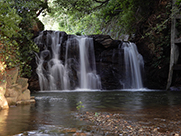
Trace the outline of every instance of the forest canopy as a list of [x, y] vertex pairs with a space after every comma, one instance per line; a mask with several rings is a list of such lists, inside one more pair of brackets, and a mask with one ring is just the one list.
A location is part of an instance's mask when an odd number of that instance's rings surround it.
[[[24, 74], [27, 75], [26, 71], [31, 70], [29, 63], [33, 56], [34, 52], [38, 51], [38, 49], [32, 40], [34, 33], [33, 29], [36, 24], [41, 22], [38, 19], [40, 14], [45, 17], [44, 19], [46, 22], [46, 16], [54, 19], [59, 25], [59, 30], [67, 33], [74, 34], [107, 34], [116, 39], [121, 39], [124, 34], [134, 35], [137, 37], [133, 40], [138, 43], [143, 42], [148, 45], [154, 56], [153, 59], [153, 67], [157, 67], [169, 61], [163, 61], [168, 54], [170, 45], [170, 20], [172, 16], [172, 12], [178, 11], [180, 10], [171, 11], [172, 4], [172, 0], [161, 0], [157, 1], [143, 0], [42, 0], [38, 1], [34, 0], [0, 0], [0, 35], [1, 61], [6, 63], [7, 68], [18, 66], [22, 69]], [[177, 0], [176, 4], [180, 8], [181, 1]], [[36, 30], [39, 31], [43, 30], [42, 26], [41, 30]]]
[[115, 38], [120, 38], [118, 37], [122, 34], [128, 33], [127, 34], [136, 32], [140, 26], [141, 22], [142, 22], [146, 21], [153, 10], [153, 8], [157, 3], [158, 5], [158, 1], [142, 0], [86, 0], [67, 0], [69, 1], [61, 0], [53, 0], [49, 5], [51, 9], [51, 13], [52, 17], [57, 20], [58, 23], [59, 21], [59, 29], [70, 33], [74, 33], [78, 32], [84, 34], [100, 34], [100, 33], [113, 35], [112, 36]]

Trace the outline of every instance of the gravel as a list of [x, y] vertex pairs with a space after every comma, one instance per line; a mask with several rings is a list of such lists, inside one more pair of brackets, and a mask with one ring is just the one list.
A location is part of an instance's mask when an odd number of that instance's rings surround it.
[[[99, 112], [80, 112], [76, 114], [76, 116], [77, 118], [83, 121], [91, 122], [95, 125], [93, 126], [92, 127], [92, 133], [96, 133], [96, 131], [102, 134], [102, 135], [111, 136], [154, 136], [177, 136], [181, 135], [181, 125], [177, 126], [178, 128], [174, 130], [170, 129], [162, 129], [162, 127], [161, 126], [166, 125], [165, 119], [160, 120], [163, 122], [160, 126], [157, 125], [151, 125], [144, 122], [139, 121], [129, 120], [125, 119], [123, 115], [120, 113]], [[164, 123], [165, 122], [165, 124], [162, 124]]]

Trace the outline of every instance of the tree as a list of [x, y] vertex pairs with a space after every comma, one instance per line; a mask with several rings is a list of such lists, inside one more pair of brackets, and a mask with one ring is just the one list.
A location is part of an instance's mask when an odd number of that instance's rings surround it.
[[31, 0], [33, 1], [25, 0], [12, 0], [14, 1], [8, 0], [4, 0], [0, 1], [0, 9], [1, 7], [0, 14], [0, 45], [1, 51], [0, 53], [1, 57], [1, 61], [6, 63], [8, 69], [16, 66], [20, 67], [20, 69], [24, 75], [28, 76], [29, 73], [30, 75], [30, 70], [29, 63], [32, 58], [33, 52], [38, 50], [36, 49], [38, 49], [32, 40], [33, 32], [33, 26], [37, 24], [38, 21], [37, 16], [46, 9], [47, 9], [47, 0], [43, 1], [39, 1]]
[[[8, 67], [12, 66], [16, 63], [16, 59], [18, 62], [19, 53], [17, 49], [18, 49], [17, 43], [14, 39], [13, 41], [13, 37], [17, 37], [18, 35], [18, 33], [16, 32], [20, 31], [19, 25], [22, 19], [16, 12], [17, 11], [13, 8], [11, 8], [12, 4], [12, 2], [8, 1], [0, 1], [0, 31], [0, 49], [1, 49], [0, 53], [1, 63], [3, 63], [4, 64], [4, 68], [7, 64]], [[5, 62], [6, 64], [5, 66]]]
[[154, 7], [155, 3], [159, 3], [157, 1], [143, 0], [88, 0], [70, 0], [66, 1], [62, 0], [54, 0], [50, 5], [52, 11], [51, 15], [59, 21], [60, 21], [60, 29], [63, 30], [67, 30], [72, 33], [81, 32], [84, 34], [89, 34], [98, 33], [109, 34], [114, 38], [119, 38], [119, 35], [124, 34], [135, 33], [142, 22], [144, 22], [148, 17], [152, 11], [153, 7]]

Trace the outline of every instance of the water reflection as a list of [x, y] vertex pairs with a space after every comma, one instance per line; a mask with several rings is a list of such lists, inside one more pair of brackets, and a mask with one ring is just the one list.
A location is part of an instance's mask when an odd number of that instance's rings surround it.
[[31, 113], [32, 113], [32, 109], [31, 106], [33, 105], [26, 105], [24, 106], [10, 107], [9, 110], [6, 110], [0, 111], [0, 118], [3, 119], [0, 123], [0, 136], [6, 136], [16, 134], [17, 132], [21, 132], [29, 130], [32, 130], [30, 129], [35, 126], [31, 126], [34, 120], [34, 118]]
[[97, 91], [91, 92], [90, 90], [86, 92], [80, 91], [67, 91], [41, 92], [35, 93], [36, 104], [32, 105], [26, 105], [22, 106], [12, 107], [8, 110], [4, 111], [0, 111], [0, 135], [3, 136], [12, 135], [20, 133], [27, 131], [39, 131], [42, 129], [48, 129], [47, 126], [52, 126], [68, 128], [80, 128], [88, 123], [77, 120], [77, 119], [72, 116], [77, 111], [76, 104], [80, 101], [83, 103], [84, 107], [81, 111], [92, 111], [97, 112], [101, 111], [110, 112], [117, 112], [122, 114], [123, 118], [133, 121], [139, 122], [141, 124], [153, 125], [160, 124], [160, 126], [164, 126], [164, 130], [168, 129], [167, 125], [170, 129], [174, 129], [174, 124], [181, 126], [181, 97], [180, 92], [153, 91], [121, 91], [117, 90], [111, 91]]
[[8, 115], [8, 109], [0, 111], [0, 136], [2, 134], [7, 125], [6, 123], [6, 119]]

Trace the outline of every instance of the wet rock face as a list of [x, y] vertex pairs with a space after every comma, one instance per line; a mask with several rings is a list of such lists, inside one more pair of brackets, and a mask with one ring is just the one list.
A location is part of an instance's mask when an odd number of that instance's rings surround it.
[[[120, 81], [121, 78], [123, 78], [123, 69], [124, 71], [123, 64], [123, 50], [121, 49], [122, 43], [122, 41], [118, 40], [114, 40], [108, 35], [91, 35], [87, 37], [89, 37], [93, 38], [94, 46], [94, 51], [96, 63], [96, 70], [98, 75], [100, 76], [102, 84], [102, 89], [107, 89], [105, 90], [114, 89], [119, 89], [123, 88], [123, 86]], [[63, 63], [64, 64], [65, 63], [66, 51], [67, 45], [69, 45], [69, 54], [71, 54], [72, 59], [70, 59], [68, 63], [72, 63], [69, 66], [72, 71], [71, 75], [69, 75], [69, 76], [71, 80], [72, 89], [73, 89], [78, 79], [77, 80], [77, 75], [75, 72], [78, 67], [75, 61], [73, 60], [78, 59], [79, 55], [75, 54], [75, 50], [79, 50], [76, 47], [77, 42], [73, 40], [74, 35], [69, 35], [64, 32], [56, 32], [59, 33], [60, 39], [58, 43], [59, 45], [60, 43], [60, 59]], [[52, 42], [53, 42], [49, 36], [49, 34], [53, 32], [51, 31], [44, 31], [38, 36], [42, 35], [39, 39], [40, 41], [35, 40], [35, 44], [36, 43], [40, 49], [40, 50], [39, 54], [43, 53], [44, 59], [45, 57], [47, 61], [51, 55], [51, 49], [49, 48]], [[31, 88], [31, 85], [38, 86], [34, 84], [35, 82], [35, 77], [32, 83], [29, 83]], [[39, 90], [39, 88], [32, 87], [35, 90]], [[68, 38], [70, 43], [71, 42], [72, 43], [67, 44], [67, 40]], [[49, 49], [45, 51], [42, 51], [46, 48], [46, 49]], [[36, 64], [32, 61], [32, 65]], [[36, 80], [38, 80], [37, 77], [39, 76], [36, 76]]]
[[120, 81], [123, 77], [122, 72], [123, 74], [123, 69], [124, 65], [123, 61], [123, 50], [121, 49], [122, 43], [122, 41], [118, 40], [113, 40], [110, 36], [106, 35], [92, 35], [89, 37], [92, 37], [94, 41], [95, 56], [96, 60], [96, 64], [97, 72], [101, 79], [102, 85], [102, 89], [110, 90], [115, 89], [122, 89], [123, 87]]

